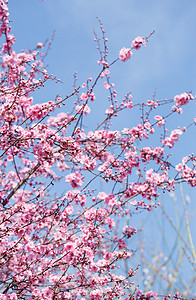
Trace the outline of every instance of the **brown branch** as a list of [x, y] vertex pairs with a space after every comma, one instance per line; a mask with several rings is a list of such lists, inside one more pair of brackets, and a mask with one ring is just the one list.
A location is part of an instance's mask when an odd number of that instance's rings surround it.
[[41, 165], [40, 162], [38, 162], [35, 167], [31, 169], [31, 170], [18, 184], [10, 193], [7, 198], [8, 201], [16, 192], [31, 176], [40, 166]]

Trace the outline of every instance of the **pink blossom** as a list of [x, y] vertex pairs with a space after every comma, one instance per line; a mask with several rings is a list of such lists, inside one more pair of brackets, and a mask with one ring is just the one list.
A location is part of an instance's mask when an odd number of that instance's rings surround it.
[[64, 162], [58, 162], [57, 165], [58, 169], [62, 171], [64, 171], [70, 169], [70, 167]]
[[124, 62], [129, 59], [130, 59], [130, 58], [132, 54], [131, 49], [130, 48], [126, 48], [124, 47], [120, 50], [119, 55], [119, 59]]
[[90, 95], [90, 98], [92, 102], [95, 101], [95, 95], [93, 91]]
[[162, 116], [157, 115], [153, 118], [158, 121], [157, 124], [158, 127], [160, 127], [164, 125], [165, 123], [165, 122]]
[[40, 290], [36, 288], [32, 291], [32, 294], [37, 297], [40, 295]]
[[137, 49], [141, 48], [141, 44], [142, 45], [146, 46], [146, 40], [140, 36], [136, 38], [132, 41], [132, 44], [131, 44], [134, 49], [139, 50]]
[[40, 42], [37, 43], [37, 48], [41, 48], [39, 49], [43, 48], [44, 44]]
[[170, 135], [170, 137], [165, 138], [162, 142], [162, 143], [170, 148], [172, 148], [173, 147], [175, 142], [178, 141], [179, 137], [179, 135], [183, 135], [181, 134], [183, 133], [181, 129], [176, 129], [172, 131]]
[[94, 289], [96, 290], [91, 291], [90, 295], [90, 299], [93, 300], [101, 300], [102, 298], [103, 293], [102, 290], [98, 289]]
[[72, 243], [67, 243], [65, 246], [65, 250], [68, 251], [72, 250], [74, 248]]
[[168, 179], [167, 172], [165, 171], [164, 170], [163, 174], [159, 174], [153, 171], [152, 167], [151, 170], [150, 168], [147, 172], [146, 170], [146, 179], [149, 180], [152, 184], [156, 185], [160, 185], [162, 183], [166, 182]]
[[87, 104], [85, 105], [78, 105], [76, 106], [76, 110], [78, 113], [82, 113], [83, 111], [84, 115], [88, 115], [90, 112], [91, 111], [88, 105]]
[[109, 115], [114, 113], [114, 111], [113, 107], [111, 107], [107, 109], [106, 108], [105, 113], [107, 115]]
[[176, 95], [174, 98], [175, 103], [176, 101], [176, 106], [188, 104], [186, 103], [190, 103], [189, 102], [190, 99], [194, 99], [195, 98], [191, 95], [193, 94], [188, 93], [190, 94], [186, 93], [182, 93], [184, 94]]
[[110, 87], [110, 84], [109, 84], [105, 82], [104, 83], [104, 87], [107, 91]]
[[107, 195], [107, 194], [103, 192], [99, 192], [99, 195], [98, 193], [97, 197], [100, 201], [100, 199], [105, 199]]
[[83, 185], [83, 181], [82, 181], [80, 172], [76, 171], [77, 172], [71, 173], [70, 174], [66, 176], [66, 182], [72, 185], [73, 188], [81, 187]]
[[112, 227], [116, 226], [115, 225], [115, 223], [114, 219], [108, 217], [105, 219], [105, 223], [108, 224], [109, 228], [112, 229]]
[[74, 210], [73, 206], [71, 205], [70, 205], [66, 207], [64, 211], [66, 215], [71, 215]]
[[124, 104], [123, 102], [123, 105], [128, 108], [133, 108], [133, 104], [131, 100], [130, 100], [128, 102], [127, 100]]
[[128, 239], [138, 231], [134, 228], [130, 226], [129, 228], [127, 224], [123, 229], [123, 233]]
[[183, 166], [181, 163], [177, 165], [176, 166], [175, 168], [177, 172], [181, 172], [183, 168]]
[[82, 93], [80, 97], [80, 99], [84, 101], [88, 100], [89, 96], [85, 93]]
[[41, 293], [42, 299], [46, 299], [44, 300], [51, 299], [52, 300], [52, 291], [50, 287], [45, 287], [42, 291]]
[[127, 248], [126, 243], [124, 240], [120, 239], [118, 241], [118, 248], [121, 249], [126, 249]]

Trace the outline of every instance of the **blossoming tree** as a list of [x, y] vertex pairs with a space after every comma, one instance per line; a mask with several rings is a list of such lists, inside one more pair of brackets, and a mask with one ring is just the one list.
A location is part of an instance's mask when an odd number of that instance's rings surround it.
[[[161, 192], [174, 190], [179, 181], [185, 182], [193, 187], [196, 185], [195, 154], [188, 154], [174, 167], [170, 160], [171, 150], [185, 132], [187, 128], [175, 128], [167, 135], [166, 119], [174, 114], [182, 114], [182, 107], [195, 100], [190, 92], [185, 92], [169, 100], [151, 100], [141, 103], [135, 103], [130, 92], [121, 101], [117, 100], [117, 93], [110, 74], [113, 64], [130, 59], [133, 52], [146, 45], [149, 38], [137, 37], [128, 48], [122, 48], [117, 59], [112, 62], [108, 62], [107, 38], [100, 22], [103, 45], [102, 49], [100, 40], [96, 34], [95, 38], [100, 54], [100, 72], [95, 79], [89, 78], [80, 87], [75, 79], [75, 87], [69, 95], [39, 104], [33, 103], [33, 93], [49, 80], [58, 80], [49, 74], [43, 65], [42, 43], [38, 43], [35, 50], [16, 53], [14, 49], [15, 38], [12, 33], [8, 17], [8, 1], [0, 0], [0, 34], [2, 42], [1, 52], [0, 95], [1, 134], [0, 145], [0, 260], [0, 299], [143, 299], [158, 298], [157, 291], [145, 293], [134, 285], [134, 276], [139, 266], [133, 267], [133, 251], [130, 247], [129, 241], [138, 230], [125, 221], [131, 211], [146, 209], [150, 213], [152, 206], [158, 206], [158, 198]], [[92, 102], [96, 103], [94, 88], [101, 79], [104, 87], [108, 92], [108, 107], [99, 125], [88, 131], [84, 127], [86, 115], [90, 114]], [[112, 120], [127, 108], [141, 114], [140, 122], [129, 128], [125, 128], [121, 131], [112, 127]], [[158, 128], [162, 130], [161, 143], [157, 145], [145, 146], [145, 141], [150, 141]], [[168, 112], [165, 116], [154, 113], [162, 105], [168, 105]], [[72, 113], [66, 112], [66, 101], [75, 97]], [[125, 260], [130, 269], [124, 270], [122, 264]], [[102, 190], [95, 186], [98, 181], [102, 183]], [[180, 294], [168, 297], [180, 298]], [[189, 126], [195, 124], [195, 119], [190, 122]], [[120, 217], [120, 226], [115, 226]]]

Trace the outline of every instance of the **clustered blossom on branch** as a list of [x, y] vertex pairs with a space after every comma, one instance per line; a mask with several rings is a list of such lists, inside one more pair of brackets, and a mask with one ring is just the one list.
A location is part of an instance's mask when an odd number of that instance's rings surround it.
[[[128, 60], [128, 58], [129, 60], [132, 54], [133, 54], [131, 50], [131, 48], [126, 48], [124, 47], [120, 50], [119, 55], [119, 59], [124, 62]], [[132, 48], [137, 50], [141, 48], [141, 44], [142, 45], [146, 46], [146, 41], [145, 39], [141, 37], [138, 37], [134, 39], [131, 44]]]
[[170, 148], [171, 148], [175, 145], [173, 144], [179, 140], [179, 135], [182, 135], [183, 131], [180, 129], [176, 129], [172, 131], [170, 135], [170, 137], [168, 137], [163, 140], [163, 144], [169, 147]]
[[180, 95], [176, 95], [174, 98], [175, 103], [176, 101], [176, 106], [180, 106], [183, 105], [188, 104], [190, 99], [194, 99], [194, 97], [190, 94], [192, 93], [184, 93]]
[[140, 37], [135, 38], [132, 42], [132, 44], [131, 44], [133, 48], [137, 50], [141, 48], [141, 44], [142, 45], [146, 46], [146, 40], [142, 37], [138, 36]]
[[124, 47], [120, 50], [119, 55], [120, 60], [122, 60], [124, 62], [129, 59], [130, 59], [130, 58], [132, 54], [132, 52], [130, 48], [126, 48]]
[[[194, 154], [187, 156], [175, 168], [175, 178], [170, 175], [171, 162], [169, 149], [177, 142], [181, 131], [175, 131], [158, 146], [146, 146], [145, 142], [151, 139], [157, 129], [162, 130], [168, 115], [155, 117], [156, 123], [151, 113], [162, 103], [169, 105], [168, 101], [149, 100], [143, 103], [135, 103], [132, 94], [128, 93], [123, 100], [117, 100], [117, 92], [110, 76], [111, 67], [114, 62], [108, 64], [108, 53], [107, 40], [101, 21], [100, 26], [103, 39], [103, 50], [97, 35], [95, 39], [100, 55], [99, 64], [102, 70], [94, 81], [90, 76], [80, 90], [75, 74], [73, 91], [64, 97], [57, 96], [55, 100], [34, 105], [33, 92], [44, 85], [46, 81], [58, 79], [49, 75], [43, 65], [43, 44], [38, 42], [36, 50], [16, 53], [14, 49], [14, 40], [9, 23], [7, 1], [0, 0], [0, 33], [3, 44], [1, 49], [0, 106], [0, 244], [0, 300], [33, 299], [89, 299], [94, 300], [109, 299], [157, 299], [159, 295], [151, 291], [144, 292], [134, 285], [134, 276], [139, 268], [134, 261], [134, 251], [130, 246], [129, 240], [137, 234], [137, 230], [130, 222], [130, 215], [137, 210], [149, 210], [159, 205], [156, 200], [162, 191], [169, 191], [175, 189], [175, 183], [182, 179], [192, 186], [196, 184], [195, 162], [196, 158]], [[84, 125], [96, 102], [94, 87], [101, 79], [108, 94], [108, 107], [103, 118], [99, 124], [90, 129]], [[138, 114], [140, 108], [144, 109], [139, 123], [122, 130], [117, 130], [112, 127], [112, 120], [126, 109], [134, 109]], [[75, 97], [72, 114], [65, 111], [66, 100]], [[137, 50], [141, 44], [146, 45], [146, 40], [139, 37], [134, 40], [132, 47]], [[130, 57], [131, 51], [124, 48], [120, 51], [123, 62]], [[189, 103], [180, 96], [171, 101], [177, 102], [178, 107]], [[164, 299], [177, 299], [176, 296], [165, 295]], [[189, 100], [195, 100], [189, 92]], [[171, 110], [170, 115], [175, 114], [176, 110]], [[120, 218], [121, 224], [117, 225]]]

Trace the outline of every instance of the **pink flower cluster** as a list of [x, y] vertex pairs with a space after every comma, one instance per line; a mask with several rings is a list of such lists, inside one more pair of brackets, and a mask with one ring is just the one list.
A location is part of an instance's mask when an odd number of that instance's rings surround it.
[[159, 174], [155, 172], [154, 171], [152, 168], [147, 171], [146, 172], [146, 179], [152, 184], [156, 186], [160, 186], [162, 183], [166, 183], [168, 180], [168, 175], [166, 171], [165, 170], [163, 174]]
[[75, 109], [76, 109], [76, 112], [81, 113], [79, 114], [84, 113], [84, 115], [88, 115], [90, 112], [91, 111], [88, 105], [86, 104], [82, 105], [77, 105]]
[[[120, 50], [119, 55], [119, 59], [124, 62], [128, 60], [128, 58], [129, 60], [132, 54], [131, 48], [126, 48], [124, 47]], [[146, 40], [143, 38], [139, 36], [140, 37], [138, 37], [133, 40], [131, 45], [132, 47], [133, 48], [137, 50], [142, 47], [140, 46], [142, 45], [146, 46]]]
[[190, 93], [183, 93], [179, 95], [176, 95], [174, 98], [175, 103], [176, 101], [176, 106], [180, 106], [183, 105], [188, 104], [190, 99], [194, 99], [193, 95]]
[[179, 139], [179, 135], [182, 135], [183, 131], [180, 129], [176, 129], [172, 131], [169, 137], [165, 138], [162, 142], [162, 143], [170, 148], [172, 148], [174, 146], [175, 142], [177, 142]]
[[156, 121], [157, 119], [157, 125], [158, 127], [162, 127], [165, 123], [165, 121], [163, 117], [158, 115], [157, 114], [154, 118]]
[[[182, 163], [180, 163], [175, 167], [176, 171], [181, 173], [181, 175], [185, 180], [189, 184], [193, 187], [195, 187], [196, 185], [196, 170], [193, 168], [195, 168], [196, 158], [195, 156], [188, 158], [187, 156], [182, 159]], [[193, 160], [193, 163], [192, 168], [188, 167], [187, 162], [190, 160], [188, 159]]]
[[133, 40], [131, 46], [135, 49], [137, 50], [142, 47], [140, 46], [142, 45], [146, 46], [146, 41], [143, 37], [139, 36]]
[[119, 55], [119, 59], [124, 62], [128, 60], [128, 58], [129, 60], [132, 54], [132, 52], [130, 48], [126, 48], [124, 47], [120, 50]]
[[158, 299], [158, 297], [157, 293], [153, 292], [154, 291], [150, 291], [146, 293], [145, 294], [142, 290], [138, 290], [136, 293], [136, 298], [134, 299], [141, 300], [147, 300], [154, 299]]
[[137, 232], [136, 228], [129, 226], [129, 228], [127, 224], [123, 229], [123, 232], [122, 232], [128, 239], [136, 233], [137, 233]]
[[83, 181], [82, 181], [80, 172], [76, 171], [77, 172], [71, 173], [65, 177], [67, 178], [65, 179], [67, 183], [71, 184], [72, 187], [75, 188], [81, 187], [83, 185]]

